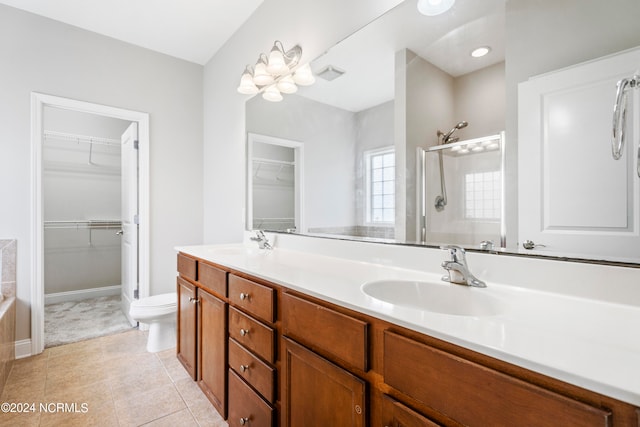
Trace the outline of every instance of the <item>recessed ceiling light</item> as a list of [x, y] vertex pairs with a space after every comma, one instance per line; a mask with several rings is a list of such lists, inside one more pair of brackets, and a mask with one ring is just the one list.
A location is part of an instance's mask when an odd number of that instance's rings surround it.
[[488, 54], [491, 50], [491, 48], [487, 46], [483, 46], [475, 49], [471, 52], [471, 56], [477, 58], [482, 57]]
[[455, 0], [418, 0], [417, 8], [420, 13], [427, 16], [433, 16], [441, 14], [445, 12], [451, 8], [455, 2]]

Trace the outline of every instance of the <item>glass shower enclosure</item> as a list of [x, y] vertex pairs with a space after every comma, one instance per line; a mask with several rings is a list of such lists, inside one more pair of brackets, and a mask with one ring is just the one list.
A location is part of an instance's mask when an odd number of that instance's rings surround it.
[[498, 134], [423, 148], [419, 148], [418, 158], [421, 166], [418, 180], [420, 196], [420, 242], [432, 244], [452, 244], [487, 249], [505, 247], [504, 196], [504, 131]]

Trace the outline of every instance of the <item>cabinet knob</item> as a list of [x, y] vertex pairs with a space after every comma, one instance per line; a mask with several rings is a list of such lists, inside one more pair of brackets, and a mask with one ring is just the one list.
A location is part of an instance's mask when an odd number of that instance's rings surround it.
[[245, 336], [249, 334], [249, 330], [243, 329], [241, 327], [240, 332], [241, 336]]
[[240, 293], [239, 297], [240, 297], [241, 300], [248, 300], [249, 298], [249, 294], [244, 293]]
[[239, 423], [240, 421], [240, 425], [244, 425], [248, 424], [249, 420], [249, 418], [247, 417], [241, 417]]
[[240, 365], [240, 368], [241, 372], [244, 372], [249, 370], [249, 366], [247, 365]]
[[191, 297], [189, 298], [189, 302], [191, 302], [192, 304], [196, 304], [200, 301], [197, 298]]

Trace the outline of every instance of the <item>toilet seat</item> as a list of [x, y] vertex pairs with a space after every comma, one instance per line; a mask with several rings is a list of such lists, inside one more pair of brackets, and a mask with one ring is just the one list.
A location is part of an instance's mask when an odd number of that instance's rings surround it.
[[132, 305], [143, 307], [148, 306], [154, 306], [156, 307], [170, 305], [177, 305], [177, 293], [166, 293], [152, 296], [132, 301]]
[[130, 316], [135, 320], [142, 321], [174, 314], [177, 310], [177, 293], [168, 293], [166, 294], [161, 294], [132, 301], [130, 307]]
[[154, 352], [165, 350], [176, 346], [176, 331], [177, 293], [171, 293], [161, 294], [132, 301], [130, 305], [129, 314], [132, 320], [142, 323], [149, 324], [149, 334], [147, 344], [147, 351]]

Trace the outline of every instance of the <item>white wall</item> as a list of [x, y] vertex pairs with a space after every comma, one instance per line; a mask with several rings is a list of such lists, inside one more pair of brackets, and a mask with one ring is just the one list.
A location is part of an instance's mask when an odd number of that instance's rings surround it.
[[303, 49], [302, 62], [309, 62], [333, 45], [387, 10], [398, 4], [400, 0], [354, 0], [346, 2], [341, 0], [312, 1], [308, 0], [268, 0], [263, 3], [243, 26], [230, 39], [205, 67], [204, 78], [204, 146], [205, 178], [204, 199], [205, 225], [204, 240], [209, 243], [241, 241], [243, 228], [245, 184], [244, 173], [245, 144], [244, 129], [244, 104], [247, 98], [235, 92], [246, 63], [253, 63], [261, 52], [268, 52], [275, 40], [280, 40], [287, 47], [299, 44]]
[[[417, 185], [417, 148], [435, 145], [438, 143], [437, 131], [453, 125], [458, 121], [454, 118], [454, 78], [422, 58], [407, 50], [407, 56], [406, 67], [402, 70], [406, 75], [406, 115], [404, 126], [406, 126], [406, 145], [404, 157], [405, 162], [403, 182], [405, 186], [406, 208], [404, 229], [406, 241], [418, 241], [420, 196], [418, 194], [419, 189]], [[397, 140], [395, 145], [402, 144], [402, 140]], [[396, 64], [396, 69], [400, 70], [400, 64]], [[398, 236], [398, 227], [395, 228]], [[396, 88], [397, 94], [400, 88]]]
[[151, 277], [150, 290], [152, 294], [174, 290], [175, 284], [175, 245], [200, 243], [202, 239], [202, 189], [203, 185], [202, 140], [202, 67], [9, 7], [0, 4], [0, 52], [3, 56], [0, 71], [0, 114], [2, 121], [0, 130], [0, 198], [4, 207], [0, 211], [0, 237], [18, 239], [17, 284], [17, 340], [30, 337], [30, 288], [32, 279], [31, 252], [31, 218], [30, 95], [31, 91], [150, 113], [150, 155]]
[[505, 84], [505, 63], [501, 62], [455, 78], [454, 83], [454, 95], [455, 99], [454, 110], [454, 123], [449, 124], [449, 129], [441, 129], [446, 132], [458, 122], [463, 120], [469, 122], [469, 126], [455, 132], [461, 140], [482, 137], [495, 134], [505, 130], [505, 105], [506, 101]]

